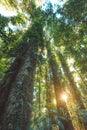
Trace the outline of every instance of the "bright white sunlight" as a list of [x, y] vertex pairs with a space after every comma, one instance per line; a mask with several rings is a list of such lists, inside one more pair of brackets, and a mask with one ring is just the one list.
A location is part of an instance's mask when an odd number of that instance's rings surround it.
[[66, 103], [68, 98], [67, 94], [63, 93], [61, 97], [63, 101], [64, 100]]

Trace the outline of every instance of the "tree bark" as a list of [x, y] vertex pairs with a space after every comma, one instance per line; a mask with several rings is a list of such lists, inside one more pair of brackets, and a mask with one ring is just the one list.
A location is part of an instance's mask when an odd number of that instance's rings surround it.
[[22, 64], [22, 60], [24, 59], [20, 58], [16, 58], [14, 62], [13, 62], [11, 66], [7, 72], [0, 85], [0, 99], [1, 97], [0, 104], [0, 121], [1, 123], [3, 112], [4, 114], [5, 105], [8, 99], [8, 97], [12, 87], [12, 83], [13, 83], [15, 79]]
[[[34, 48], [28, 48], [30, 49], [26, 52], [26, 56], [22, 59], [24, 60], [22, 66], [19, 65], [18, 69], [16, 68], [15, 76], [13, 73], [13, 76], [9, 77], [11, 78], [9, 82], [7, 88], [8, 86], [8, 90], [7, 91], [4, 92], [4, 88], [3, 90], [4, 96], [7, 96], [7, 94], [6, 92], [8, 91], [8, 98], [6, 97], [4, 97], [5, 99], [5, 106], [3, 115], [1, 119], [2, 119], [1, 124], [0, 130], [28, 130], [29, 123], [31, 115], [32, 100], [33, 96], [33, 90], [34, 80], [34, 76], [36, 65], [37, 58], [36, 57], [34, 53], [34, 50], [36, 53], [37, 49], [38, 48], [32, 47]], [[14, 80], [11, 81], [11, 79], [12, 79]], [[4, 107], [3, 104], [2, 106]], [[33, 54], [32, 52], [33, 50]], [[32, 57], [31, 55], [32, 53]], [[7, 98], [7, 101], [6, 99]]]
[[[66, 62], [65, 59], [62, 55], [61, 53], [58, 53], [58, 56], [59, 56], [62, 66], [62, 68], [63, 68], [65, 75], [69, 81], [70, 84], [70, 89], [73, 96], [77, 103], [79, 110], [85, 110], [85, 107], [84, 105], [80, 93], [75, 83], [73, 77]], [[78, 119], [81, 125], [84, 127], [84, 129], [86, 130], [86, 126], [83, 120], [82, 117], [79, 118], [79, 113], [76, 114], [78, 115]], [[84, 126], [83, 125], [84, 125]]]
[[53, 79], [55, 92], [57, 104], [57, 107], [58, 111], [62, 117], [61, 108], [63, 108], [65, 110], [69, 119], [67, 122], [66, 120], [66, 122], [61, 120], [65, 128], [65, 130], [69, 130], [67, 129], [71, 130], [75, 130], [74, 129], [71, 118], [69, 113], [65, 102], [61, 101], [61, 95], [64, 89], [63, 84], [62, 86], [61, 79], [59, 77], [58, 69], [58, 65], [55, 59], [55, 55], [54, 57], [51, 51], [51, 48], [48, 48], [48, 54], [49, 60], [49, 64], [51, 68], [53, 75]]
[[66, 62], [64, 58], [61, 53], [58, 53], [58, 55], [60, 59], [62, 65], [65, 75], [68, 79], [71, 87], [73, 97], [76, 99], [80, 108], [81, 109], [85, 109], [83, 102], [81, 98], [81, 96], [77, 87], [75, 83], [72, 75]]
[[[34, 78], [36, 66], [37, 62], [39, 58], [37, 54], [38, 54], [38, 47], [42, 49], [43, 47], [42, 48], [43, 35], [39, 32], [42, 31], [41, 23], [40, 26], [37, 22], [32, 25], [31, 30], [27, 31], [26, 36], [26, 38], [27, 37], [25, 42], [29, 41], [28, 45], [27, 50], [23, 49], [25, 50], [25, 55], [21, 55], [19, 59], [16, 59], [6, 75], [3, 82], [2, 82], [0, 90], [1, 96], [0, 103], [1, 111], [0, 126], [0, 130], [28, 130], [30, 126], [30, 122], [32, 106], [33, 93], [34, 85]], [[25, 47], [27, 46], [23, 45], [24, 48], [27, 48]], [[27, 40], [28, 38], [29, 35], [29, 40]], [[8, 73], [11, 72], [10, 74]], [[24, 38], [23, 40], [25, 40]]]

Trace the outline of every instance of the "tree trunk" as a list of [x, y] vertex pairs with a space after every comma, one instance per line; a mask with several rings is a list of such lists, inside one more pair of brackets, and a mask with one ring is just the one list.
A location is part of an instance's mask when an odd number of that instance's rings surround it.
[[12, 87], [12, 83], [13, 83], [15, 79], [22, 64], [22, 60], [24, 59], [21, 58], [16, 58], [16, 59], [11, 66], [7, 72], [0, 85], [0, 99], [1, 97], [0, 104], [0, 121], [1, 123], [3, 112], [4, 114], [5, 105], [8, 99], [8, 97]]
[[[25, 36], [27, 37], [26, 40], [28, 40], [23, 42], [27, 43], [29, 41], [27, 49], [27, 52], [25, 49], [26, 47], [24, 43], [23, 46], [25, 51], [25, 55], [21, 55], [19, 59], [16, 59], [6, 75], [4, 79], [5, 81], [2, 82], [0, 90], [1, 95], [0, 102], [1, 116], [0, 125], [0, 130], [28, 130], [30, 126], [30, 122], [32, 106], [33, 93], [34, 85], [34, 78], [36, 66], [37, 60], [39, 59], [38, 56], [38, 47], [42, 49], [43, 40], [42, 29], [41, 24], [40, 24], [36, 21], [37, 22], [33, 24], [31, 28], [31, 30], [28, 30]], [[25, 39], [26, 38], [22, 39], [25, 40]], [[28, 38], [29, 35], [29, 40]], [[10, 71], [10, 75], [9, 73]]]
[[[34, 47], [30, 48], [29, 49], [26, 53], [26, 55], [23, 59], [24, 61], [22, 65], [19, 65], [18, 70], [16, 67], [15, 74], [14, 74], [10, 77], [11, 79], [7, 82], [9, 82], [7, 88], [8, 86], [8, 90], [4, 91], [4, 88], [2, 94], [3, 95], [7, 97], [4, 97], [5, 106], [1, 105], [6, 108], [4, 108], [4, 112], [2, 118], [0, 130], [28, 130], [29, 123], [31, 115], [31, 107], [33, 95], [34, 76], [36, 65], [36, 63], [37, 59], [34, 53], [34, 50], [36, 53], [37, 49], [37, 48]], [[3, 99], [0, 100], [3, 101]], [[8, 96], [7, 94], [8, 91]]]
[[73, 96], [77, 101], [80, 108], [81, 109], [85, 109], [83, 102], [81, 98], [81, 96], [75, 83], [72, 75], [66, 62], [64, 58], [61, 53], [58, 53], [58, 55], [60, 59], [62, 65], [65, 75], [68, 79], [70, 84]]
[[[72, 75], [66, 62], [64, 58], [61, 53], [58, 53], [58, 55], [60, 59], [62, 66], [63, 69], [66, 77], [68, 78], [70, 85], [70, 89], [73, 96], [77, 103], [79, 110], [85, 110], [85, 108], [82, 100], [81, 97], [80, 93], [75, 83]], [[86, 127], [84, 122], [81, 116], [79, 119], [79, 113], [77, 113], [78, 117], [78, 119], [80, 123], [82, 126], [83, 127], [84, 127], [85, 130], [86, 130]], [[85, 126], [83, 126], [83, 125], [84, 125]]]
[[[52, 87], [53, 83], [51, 79], [51, 77], [49, 73], [49, 69], [47, 65], [46, 70], [45, 80], [46, 82], [45, 81], [46, 89], [46, 107], [48, 111], [48, 113], [51, 109], [55, 109], [55, 105], [52, 103], [53, 99], [54, 95], [55, 96], [53, 92], [53, 89], [55, 88]], [[50, 113], [49, 116], [50, 118]]]
[[51, 48], [48, 48], [48, 54], [49, 60], [49, 64], [51, 68], [53, 75], [53, 79], [55, 92], [57, 104], [57, 107], [59, 114], [60, 112], [62, 117], [61, 108], [63, 108], [65, 110], [69, 119], [69, 120], [65, 122], [66, 121], [62, 121], [63, 124], [65, 128], [65, 130], [69, 130], [67, 129], [71, 130], [75, 130], [74, 129], [71, 118], [70, 119], [70, 114], [69, 113], [65, 102], [61, 101], [61, 95], [64, 89], [63, 85], [61, 83], [61, 79], [59, 78], [58, 65], [55, 59], [55, 55], [54, 57], [51, 51]]

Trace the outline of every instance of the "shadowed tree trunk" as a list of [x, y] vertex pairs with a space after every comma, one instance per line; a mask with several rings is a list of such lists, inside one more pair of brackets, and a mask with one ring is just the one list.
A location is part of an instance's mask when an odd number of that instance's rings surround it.
[[[3, 81], [2, 84], [0, 91], [2, 93], [1, 96], [0, 106], [1, 108], [2, 114], [0, 122], [0, 130], [28, 130], [30, 126], [30, 122], [32, 106], [33, 93], [34, 85], [34, 78], [36, 66], [36, 64], [38, 60], [39, 59], [37, 54], [38, 52], [38, 47], [40, 47], [42, 36], [42, 34], [37, 30], [42, 31], [41, 25], [38, 26], [38, 23], [34, 23], [32, 26], [31, 30], [29, 32], [29, 37], [30, 39], [29, 44], [26, 51], [25, 50], [25, 55], [21, 56], [20, 58], [15, 60], [13, 64], [10, 68]], [[12, 72], [12, 74], [9, 74], [9, 72]], [[25, 47], [24, 44], [23, 47]]]
[[52, 54], [51, 49], [50, 47], [46, 49], [48, 49], [49, 64], [51, 68], [53, 76], [53, 79], [55, 92], [57, 104], [57, 107], [58, 111], [61, 115], [62, 117], [61, 108], [63, 108], [65, 110], [69, 119], [68, 121], [62, 121], [63, 124], [65, 128], [65, 130], [74, 130], [74, 128], [71, 120], [70, 115], [67, 108], [66, 103], [63, 101], [61, 101], [61, 95], [64, 89], [61, 83], [61, 78], [60, 80], [58, 69], [58, 65], [56, 61], [55, 56]]
[[6, 101], [4, 105], [5, 105], [4, 112], [2, 118], [2, 122], [0, 130], [16, 130], [18, 129], [23, 130], [27, 130], [28, 128], [29, 123], [31, 114], [31, 107], [33, 95], [34, 76], [36, 64], [36, 59], [34, 55], [32, 53], [32, 57], [30, 54], [30, 50], [28, 50], [27, 54], [26, 52], [26, 57], [25, 57], [23, 65], [21, 66], [14, 80], [10, 85], [9, 83], [10, 87], [8, 89], [8, 96], [7, 94], [7, 90], [5, 94], [4, 89], [3, 90], [3, 94], [7, 97], [4, 97]]
[[3, 100], [0, 100], [0, 121], [1, 123], [3, 113], [5, 108], [5, 105], [8, 99], [8, 97], [12, 87], [12, 83], [13, 83], [15, 79], [22, 64], [22, 60], [24, 59], [20, 58], [17, 58], [12, 64], [8, 71], [7, 72], [4, 78], [3, 79], [3, 80], [0, 85], [0, 98]]
[[4, 113], [5, 106], [9, 96], [9, 94], [11, 90], [13, 82], [14, 82], [17, 75], [20, 69], [23, 64], [26, 52], [25, 54], [26, 50], [27, 52], [27, 47], [29, 46], [25, 46], [24, 49], [25, 50], [21, 50], [23, 51], [19, 54], [21, 55], [16, 57], [16, 58], [6, 73], [6, 74], [0, 84], [0, 99], [1, 97], [0, 104], [0, 121], [1, 123], [3, 113]]

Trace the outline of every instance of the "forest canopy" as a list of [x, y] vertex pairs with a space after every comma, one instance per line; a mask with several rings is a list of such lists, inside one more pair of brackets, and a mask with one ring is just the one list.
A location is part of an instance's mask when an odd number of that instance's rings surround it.
[[56, 4], [51, 1], [40, 0], [1, 0], [0, 3], [0, 66], [0, 130], [87, 130], [87, 0], [56, 0]]

